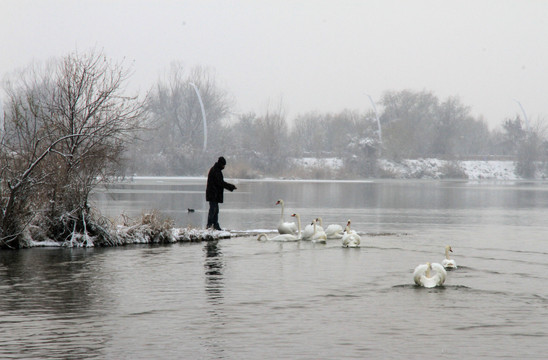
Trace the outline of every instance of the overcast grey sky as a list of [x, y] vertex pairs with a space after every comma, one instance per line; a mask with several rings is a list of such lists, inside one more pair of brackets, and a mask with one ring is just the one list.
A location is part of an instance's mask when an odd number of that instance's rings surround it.
[[134, 71], [131, 85], [133, 89], [148, 90], [166, 71], [172, 61], [180, 61], [188, 66], [201, 65], [214, 69], [218, 83], [236, 99], [236, 112], [262, 112], [282, 102], [289, 119], [307, 111], [336, 112], [346, 109], [365, 111], [371, 109], [368, 94], [377, 102], [386, 90], [432, 91], [440, 100], [455, 95], [472, 108], [472, 115], [482, 115], [492, 128], [521, 112], [517, 100], [522, 104], [530, 119], [548, 118], [548, 1], [540, 0], [330, 0], [224, 0], [0, 0], [0, 72], [2, 76], [36, 61], [41, 62], [76, 50], [83, 52], [93, 48], [102, 49], [107, 56], [116, 59], [126, 58]]

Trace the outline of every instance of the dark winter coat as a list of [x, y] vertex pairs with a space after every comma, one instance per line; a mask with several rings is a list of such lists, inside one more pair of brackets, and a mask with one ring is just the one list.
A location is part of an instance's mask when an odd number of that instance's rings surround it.
[[208, 174], [207, 184], [206, 189], [206, 201], [211, 202], [223, 203], [223, 195], [224, 189], [231, 191], [235, 190], [237, 188], [232, 184], [225, 182], [222, 172], [224, 165], [218, 162], [216, 162], [210, 170]]

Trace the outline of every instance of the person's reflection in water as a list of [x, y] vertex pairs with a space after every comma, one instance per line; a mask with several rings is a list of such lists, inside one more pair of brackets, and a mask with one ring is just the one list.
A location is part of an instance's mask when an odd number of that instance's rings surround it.
[[213, 240], [211, 241], [207, 241], [204, 248], [205, 254], [205, 261], [204, 263], [206, 279], [206, 291], [209, 302], [213, 304], [221, 304], [223, 299], [223, 289], [224, 285], [222, 272], [223, 266], [222, 254], [218, 245], [218, 240]]
[[206, 241], [204, 248], [205, 256], [204, 262], [205, 276], [205, 287], [207, 299], [210, 305], [208, 312], [210, 316], [209, 327], [207, 331], [208, 335], [203, 338], [203, 344], [214, 358], [221, 359], [225, 358], [226, 339], [222, 336], [226, 320], [223, 313], [223, 290], [224, 286], [222, 270], [223, 270], [223, 259], [217, 240]]

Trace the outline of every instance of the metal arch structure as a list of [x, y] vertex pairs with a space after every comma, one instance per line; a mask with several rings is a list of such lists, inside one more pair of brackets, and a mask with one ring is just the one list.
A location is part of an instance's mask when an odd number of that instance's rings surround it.
[[204, 105], [198, 88], [194, 83], [190, 82], [189, 84], [193, 87], [198, 98], [200, 104], [202, 116], [203, 124], [204, 139], [203, 144], [203, 152], [205, 152], [207, 147], [207, 123]]
[[374, 102], [371, 96], [372, 95], [367, 94], [368, 97], [372, 105], [373, 109], [374, 110], [378, 126], [378, 129], [379, 141], [382, 146], [382, 130], [380, 122], [380, 118], [379, 118], [375, 103]]

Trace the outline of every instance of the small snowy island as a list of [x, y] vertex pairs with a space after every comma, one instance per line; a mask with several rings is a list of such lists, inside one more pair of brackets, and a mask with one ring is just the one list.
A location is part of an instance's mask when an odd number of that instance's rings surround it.
[[120, 246], [136, 244], [167, 244], [179, 242], [199, 242], [231, 238], [232, 233], [228, 231], [222, 230], [187, 228], [156, 229], [146, 224], [129, 226], [118, 225], [111, 235], [111, 239], [116, 239], [108, 243], [102, 242], [96, 243], [96, 237], [79, 234], [68, 241], [62, 243], [47, 239], [34, 240], [31, 238], [28, 239], [28, 247], [84, 247], [107, 246]]

